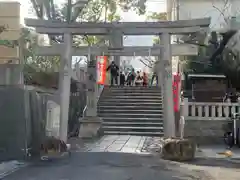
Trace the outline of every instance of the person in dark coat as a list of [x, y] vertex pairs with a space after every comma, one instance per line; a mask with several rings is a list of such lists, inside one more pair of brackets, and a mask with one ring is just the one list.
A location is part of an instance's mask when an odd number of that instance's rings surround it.
[[120, 85], [123, 86], [124, 86], [125, 82], [125, 76], [121, 71], [120, 74]]
[[[111, 85], [112, 85], [116, 84], [117, 86], [118, 82], [118, 77], [117, 79], [119, 67], [116, 65], [114, 61], [112, 61], [112, 63], [108, 66], [107, 71], [111, 70], [110, 71], [111, 77]], [[115, 84], [114, 82], [115, 80]]]

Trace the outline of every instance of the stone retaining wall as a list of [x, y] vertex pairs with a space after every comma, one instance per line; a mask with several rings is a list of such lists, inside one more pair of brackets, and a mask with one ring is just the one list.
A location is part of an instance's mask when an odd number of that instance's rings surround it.
[[185, 123], [185, 129], [184, 136], [192, 139], [198, 143], [199, 144], [205, 145], [210, 144], [222, 144], [224, 143], [223, 138], [224, 132], [222, 128], [223, 124], [227, 122], [227, 120], [186, 120]]

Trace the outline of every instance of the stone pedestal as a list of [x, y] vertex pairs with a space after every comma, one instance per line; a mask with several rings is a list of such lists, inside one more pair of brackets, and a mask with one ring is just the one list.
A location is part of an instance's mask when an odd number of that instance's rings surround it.
[[87, 70], [88, 74], [87, 87], [87, 107], [86, 116], [90, 117], [94, 117], [97, 116], [97, 88], [98, 86], [96, 80], [97, 78], [96, 61], [95, 59], [91, 59], [88, 65], [88, 69]]
[[91, 138], [98, 137], [102, 135], [102, 129], [101, 131], [102, 123], [102, 119], [96, 116], [94, 117], [87, 117], [87, 116], [83, 118], [80, 122], [80, 124], [79, 137], [84, 138]]
[[161, 149], [160, 154], [163, 159], [177, 161], [186, 161], [193, 160], [195, 157], [196, 147], [196, 143], [188, 139], [170, 138], [168, 139], [163, 139], [161, 142]]

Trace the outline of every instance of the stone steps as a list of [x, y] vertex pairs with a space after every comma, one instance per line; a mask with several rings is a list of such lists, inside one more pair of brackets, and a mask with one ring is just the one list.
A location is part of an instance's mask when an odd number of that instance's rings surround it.
[[107, 127], [113, 126], [132, 127], [147, 127], [151, 126], [158, 127], [163, 127], [163, 123], [161, 122], [147, 122], [149, 121], [141, 122], [137, 121], [129, 122], [112, 122], [104, 121], [103, 124], [105, 126], [109, 126]]
[[130, 117], [125, 118], [127, 117], [123, 117], [107, 116], [109, 117], [104, 117], [104, 122], [117, 122], [115, 123], [120, 122], [138, 122], [136, 123], [140, 122], [138, 123], [145, 122], [154, 123], [159, 122], [163, 122], [161, 118], [147, 117], [149, 118], [141, 117], [134, 117], [128, 118]]
[[110, 98], [111, 99], [104, 98], [102, 99], [101, 97], [100, 102], [99, 104], [109, 102], [116, 102], [114, 103], [118, 102], [123, 103], [121, 102], [134, 103], [155, 103], [157, 102], [162, 103], [162, 99], [138, 99], [126, 98], [122, 99]]
[[153, 99], [156, 100], [154, 99], [162, 100], [162, 97], [154, 96], [147, 96], [145, 95], [139, 96], [123, 95], [119, 96], [121, 95], [112, 95], [108, 96], [110, 95], [105, 95], [104, 98], [107, 99], [105, 98], [110, 99], [120, 99], [118, 100], [124, 99], [128, 99], [130, 98], [134, 100], [136, 99], [139, 100], [146, 100], [144, 99], [149, 100]]
[[160, 106], [159, 109], [140, 109], [134, 108], [130, 109], [124, 108], [126, 109], [100, 109], [99, 108], [98, 113], [103, 114], [107, 113], [109, 114], [113, 113], [117, 115], [120, 114], [125, 113], [123, 114], [133, 115], [137, 114], [141, 115], [141, 113], [147, 114], [149, 115], [153, 114], [151, 115], [162, 115], [163, 113], [162, 109], [161, 108]]
[[159, 92], [155, 93], [157, 92], [152, 93], [154, 92], [133, 92], [129, 91], [131, 92], [111, 92], [105, 93], [105, 97], [110, 96], [114, 96], [112, 95], [116, 96], [116, 95], [120, 96], [124, 95], [125, 96], [144, 96], [142, 95], [146, 96], [159, 97], [161, 97], [161, 93]]
[[129, 132], [113, 131], [106, 131], [105, 129], [104, 134], [107, 135], [128, 135], [143, 136], [152, 136], [156, 137], [158, 136], [162, 137], [164, 135], [163, 131], [161, 132], [150, 132], [146, 131], [142, 132], [132, 132], [134, 131]]
[[108, 87], [103, 89], [104, 90], [99, 100], [98, 105], [98, 114], [103, 120], [103, 124], [102, 128], [104, 132], [104, 134], [127, 135], [159, 136], [163, 135], [163, 119], [162, 98], [160, 89], [155, 87]]
[[150, 114], [152, 113], [144, 114], [146, 113], [142, 114], [137, 113], [135, 114], [131, 113], [125, 114], [127, 113], [122, 113], [110, 112], [112, 113], [106, 112], [108, 113], [99, 113], [101, 118], [102, 116], [103, 118], [106, 117], [113, 116], [118, 117], [133, 118], [131, 117], [138, 118], [142, 117], [146, 118], [150, 117], [155, 118], [159, 118], [159, 119], [163, 118], [163, 114]]
[[133, 132], [131, 131], [138, 132], [159, 132], [163, 131], [163, 127], [147, 126], [148, 127], [132, 126], [104, 126], [103, 129], [105, 131], [113, 131], [128, 132]]
[[117, 104], [114, 106], [103, 105], [99, 105], [98, 110], [117, 110], [115, 109], [121, 110], [125, 110], [123, 111], [130, 110], [142, 110], [140, 111], [147, 110], [158, 110], [162, 108], [161, 102], [160, 104], [155, 105], [151, 106], [150, 104], [150, 106], [146, 105], [145, 106], [141, 104], [135, 105], [129, 106], [131, 105], [126, 104], [122, 104], [122, 105]]
[[117, 104], [116, 101], [106, 101], [100, 100], [100, 102], [98, 104], [98, 109], [102, 107], [104, 108], [106, 106], [123, 107], [125, 106], [141, 107], [144, 106], [142, 107], [146, 106], [144, 107], [161, 107], [162, 103], [162, 101], [156, 102], [152, 101], [148, 102], [140, 102], [142, 103], [131, 101], [132, 102], [128, 102], [124, 101], [120, 102], [118, 100]]

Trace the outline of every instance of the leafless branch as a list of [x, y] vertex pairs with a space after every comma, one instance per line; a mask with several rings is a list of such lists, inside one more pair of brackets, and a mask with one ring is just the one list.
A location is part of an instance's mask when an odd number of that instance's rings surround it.
[[42, 16], [43, 11], [41, 7], [37, 4], [36, 0], [31, 0], [31, 2], [34, 8], [36, 14], [38, 18], [41, 18]]
[[150, 66], [141, 59], [139, 59], [140, 61], [141, 62], [146, 66], [150, 68], [153, 68]]
[[229, 4], [229, 0], [223, 0], [224, 2], [223, 9], [221, 9], [215, 6], [213, 0], [212, 3], [212, 7], [216, 9], [221, 15], [224, 19], [224, 20], [227, 24], [228, 21], [228, 18], [226, 17], [225, 12], [228, 8], [227, 4], [228, 5]]
[[[184, 43], [182, 43], [179, 44], [184, 44], [185, 43], [187, 44], [198, 45], [196, 46], [207, 47], [205, 48], [209, 47], [207, 45], [194, 42], [193, 43], [190, 39], [189, 41], [184, 41]], [[177, 43], [177, 41], [173, 41], [176, 43]]]
[[0, 33], [1, 33], [5, 31], [6, 31], [6, 26], [0, 26]]

